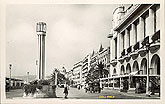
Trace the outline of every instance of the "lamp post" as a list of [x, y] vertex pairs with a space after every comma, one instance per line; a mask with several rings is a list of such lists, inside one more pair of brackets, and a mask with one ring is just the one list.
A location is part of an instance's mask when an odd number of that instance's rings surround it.
[[146, 45], [147, 57], [148, 61], [147, 62], [147, 73], [146, 86], [146, 95], [150, 97], [149, 85], [150, 79], [149, 75], [150, 71], [149, 64], [149, 53], [150, 47], [150, 43], [148, 43], [150, 42], [146, 43], [145, 47]]
[[57, 81], [57, 75], [58, 71], [55, 67], [53, 74], [54, 78], [52, 79], [54, 79], [53, 83], [55, 84], [52, 86], [53, 92], [54, 97], [58, 97], [56, 95]]
[[10, 74], [10, 78], [9, 83], [11, 88], [11, 72], [12, 64], [9, 64]]
[[29, 72], [27, 72], [27, 82], [29, 82]]
[[55, 85], [57, 88], [57, 69], [55, 72]]
[[36, 65], [36, 77], [37, 75], [36, 79], [38, 80], [39, 78], [39, 76], [38, 72], [39, 74], [38, 65], [38, 61], [37, 59], [35, 63]]

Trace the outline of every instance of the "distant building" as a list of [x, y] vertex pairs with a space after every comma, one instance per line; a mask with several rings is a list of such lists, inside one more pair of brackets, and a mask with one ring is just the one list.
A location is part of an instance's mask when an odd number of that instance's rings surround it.
[[[99, 50], [98, 55], [98, 64], [101, 64], [99, 63], [103, 64], [104, 68], [105, 69], [109, 71], [110, 67], [110, 47], [106, 48], [104, 50], [104, 48], [101, 50]], [[102, 76], [105, 77], [109, 77], [107, 76]], [[102, 46], [102, 45], [101, 44], [101, 46]]]
[[6, 77], [5, 79], [6, 85], [5, 83], [6, 89], [7, 91], [10, 86], [10, 89], [15, 89], [22, 88], [24, 83], [24, 80], [23, 80], [16, 78], [10, 78]]
[[90, 57], [90, 68], [96, 68], [98, 63], [98, 52], [95, 52], [94, 49]]
[[112, 24], [113, 22], [113, 27], [110, 34], [109, 34], [108, 38], [110, 38], [111, 55], [111, 59], [109, 84], [111, 88], [118, 89], [122, 89], [123, 85], [122, 84], [123, 80], [127, 80], [129, 82], [128, 85], [129, 86], [128, 90], [132, 90], [136, 91], [136, 89], [138, 89], [140, 83], [142, 87], [145, 92], [148, 92], [148, 88], [152, 86], [153, 82], [151, 81], [155, 81], [157, 87], [154, 88], [160, 88], [160, 35], [160, 5], [158, 4], [134, 4], [127, 6], [127, 9], [123, 4], [115, 9], [113, 13], [113, 17]]
[[81, 83], [82, 87], [84, 87], [86, 78], [89, 70], [90, 68], [90, 55], [87, 55], [82, 61], [82, 70]]
[[101, 43], [99, 50], [95, 52], [96, 51], [93, 51], [90, 57], [90, 68], [93, 68], [94, 70], [90, 72], [92, 73], [96, 70], [97, 70], [99, 64], [102, 65], [102, 70], [101, 68], [102, 72], [102, 77], [98, 78], [98, 79], [102, 80], [100, 81], [104, 83], [101, 84], [105, 84], [103, 85], [108, 87], [108, 79], [109, 73], [110, 69], [109, 71], [110, 67], [110, 47], [104, 48], [103, 47]]
[[98, 59], [98, 63], [96, 64], [102, 64], [103, 66], [103, 70], [102, 68], [103, 72], [102, 75], [103, 73], [103, 78], [100, 78], [101, 82], [102, 83], [104, 87], [108, 87], [108, 80], [110, 68], [110, 47], [105, 48], [101, 47], [103, 46], [101, 45], [97, 55]]
[[70, 85], [72, 85], [73, 81], [73, 69], [71, 70], [69, 70], [68, 74], [68, 78], [70, 81]]
[[73, 70], [73, 74], [71, 75], [73, 75], [72, 79], [73, 81], [73, 85], [75, 85], [76, 86], [81, 84], [81, 77], [82, 73], [81, 75], [82, 71], [81, 73], [82, 69], [82, 61], [79, 62], [75, 64], [74, 63]]

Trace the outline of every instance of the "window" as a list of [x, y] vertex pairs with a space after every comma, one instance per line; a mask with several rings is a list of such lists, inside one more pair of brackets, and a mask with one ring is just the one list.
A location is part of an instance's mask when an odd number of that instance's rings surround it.
[[128, 37], [127, 35], [128, 41], [128, 45], [127, 49], [130, 45], [130, 34], [131, 26], [130, 26], [127, 28], [128, 32]]
[[115, 59], [117, 59], [117, 37], [113, 40], [115, 40]]
[[120, 51], [123, 51], [125, 42], [124, 36], [125, 38], [125, 32], [120, 33], [122, 34], [122, 48], [121, 46], [122, 50]]
[[139, 19], [138, 19], [133, 23], [135, 26], [135, 43], [137, 43], [137, 35], [138, 35], [137, 31], [137, 27], [139, 23]]

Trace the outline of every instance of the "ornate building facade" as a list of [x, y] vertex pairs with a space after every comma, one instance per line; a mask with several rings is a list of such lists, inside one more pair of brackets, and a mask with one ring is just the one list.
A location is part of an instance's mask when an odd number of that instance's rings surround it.
[[122, 89], [123, 87], [122, 81], [126, 80], [129, 82], [128, 85], [128, 90], [135, 90], [135, 93], [139, 87], [144, 87], [140, 90], [142, 90], [147, 93], [148, 93], [149, 89], [151, 89], [155, 82], [155, 89], [156, 87], [159, 91], [160, 89], [160, 64], [161, 62], [160, 55], [160, 6], [159, 4], [134, 4], [127, 6], [127, 9], [123, 4], [115, 9], [113, 13], [113, 17], [112, 24], [113, 22], [113, 27], [110, 34], [108, 36], [109, 39], [110, 37], [111, 56], [110, 54], [111, 59], [109, 83], [110, 87], [116, 89]]

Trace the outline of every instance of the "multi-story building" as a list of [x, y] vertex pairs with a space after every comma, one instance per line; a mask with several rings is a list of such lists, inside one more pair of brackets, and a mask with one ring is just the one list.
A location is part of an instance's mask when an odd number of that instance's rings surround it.
[[9, 89], [13, 89], [22, 88], [24, 84], [24, 80], [16, 78], [10, 78], [6, 77], [5, 79], [6, 83], [5, 82], [6, 91], [9, 91]]
[[95, 52], [95, 51], [92, 52], [90, 56], [90, 74], [92, 74], [96, 71], [100, 70], [100, 72], [98, 73], [103, 74], [101, 75], [96, 79], [100, 79], [102, 84], [103, 85], [107, 87], [108, 87], [108, 80], [110, 65], [110, 47], [104, 48], [103, 47], [102, 45], [101, 45], [98, 51]]
[[[110, 47], [104, 49], [103, 47], [101, 51], [102, 44], [98, 53], [98, 64], [101, 64], [99, 63], [103, 64], [105, 71], [106, 69], [109, 73], [110, 65]], [[109, 77], [105, 75], [105, 76], [102, 77]], [[108, 74], [107, 73], [107, 75], [108, 75]]]
[[72, 80], [73, 72], [73, 70], [69, 70], [68, 72], [68, 76], [69, 80]]
[[102, 64], [103, 66], [103, 70], [102, 68], [103, 72], [102, 75], [103, 73], [103, 78], [100, 79], [102, 84], [103, 84], [104, 87], [108, 87], [108, 80], [110, 68], [110, 47], [105, 48], [101, 47], [103, 46], [101, 45], [97, 55], [98, 59], [98, 63], [96, 64]]
[[90, 56], [90, 68], [96, 68], [98, 63], [98, 52], [93, 51], [91, 55]]
[[74, 63], [73, 70], [73, 85], [75, 85], [76, 86], [81, 84], [82, 68], [82, 61], [79, 62], [75, 64]]
[[134, 90], [139, 88], [139, 86], [143, 86], [143, 90], [147, 93], [150, 87], [152, 90], [152, 86], [155, 82], [155, 88], [158, 88], [160, 91], [160, 48], [160, 5], [158, 4], [132, 4], [134, 5], [130, 5], [126, 9], [124, 5], [123, 5], [116, 8], [113, 13], [113, 27], [111, 32], [108, 37], [109, 39], [110, 37], [111, 49], [111, 56], [110, 75], [110, 79], [109, 77], [111, 87], [114, 88], [122, 89], [122, 82], [123, 80], [127, 80], [129, 82], [128, 85], [129, 86], [128, 90]]
[[82, 87], [86, 86], [85, 85], [85, 83], [86, 77], [90, 68], [90, 55], [88, 55], [83, 59], [82, 64], [82, 70], [81, 83]]

